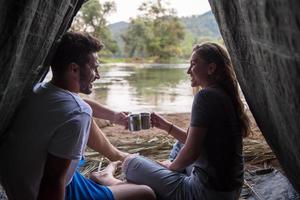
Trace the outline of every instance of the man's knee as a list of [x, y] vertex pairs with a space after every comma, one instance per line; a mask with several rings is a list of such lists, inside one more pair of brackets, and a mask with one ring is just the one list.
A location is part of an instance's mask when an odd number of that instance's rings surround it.
[[112, 192], [115, 199], [116, 200], [152, 200], [156, 199], [156, 196], [153, 190], [149, 187], [145, 185], [138, 185], [129, 183], [127, 184], [122, 184], [111, 186], [109, 186], [109, 187]]
[[156, 196], [154, 192], [149, 186], [143, 185], [138, 185], [140, 186], [140, 190], [141, 196], [140, 194], [141, 199], [146, 200], [152, 200], [156, 199]]

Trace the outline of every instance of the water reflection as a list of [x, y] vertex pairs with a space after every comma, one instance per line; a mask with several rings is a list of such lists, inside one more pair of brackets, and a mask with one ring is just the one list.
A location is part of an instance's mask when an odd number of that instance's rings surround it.
[[187, 65], [155, 65], [151, 64], [143, 65], [130, 65], [105, 65], [100, 68], [100, 73], [101, 79], [96, 81], [94, 84], [94, 93], [89, 96], [115, 109], [135, 112], [148, 111], [164, 112], [168, 113], [181, 112], [190, 112], [193, 97], [192, 90], [189, 86], [189, 79], [186, 73]]
[[107, 64], [101, 66], [99, 69], [101, 78], [94, 83], [93, 93], [88, 96], [116, 110], [123, 111], [139, 112], [146, 111], [154, 111], [163, 113], [190, 112], [193, 96], [192, 88], [190, 86], [190, 81], [188, 75], [186, 74], [187, 64], [163, 64], [165, 65], [151, 64], [138, 65], [134, 64]]

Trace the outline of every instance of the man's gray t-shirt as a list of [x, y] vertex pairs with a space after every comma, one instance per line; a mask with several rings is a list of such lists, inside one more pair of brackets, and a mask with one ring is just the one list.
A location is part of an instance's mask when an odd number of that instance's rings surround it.
[[[210, 87], [201, 90], [195, 95], [191, 115], [191, 127], [200, 127], [207, 128], [207, 132], [204, 140], [205, 162], [208, 165], [203, 170], [207, 172], [208, 176], [207, 187], [214, 190], [223, 191], [231, 191], [242, 186], [243, 180], [243, 167], [242, 144], [242, 134], [236, 111], [234, 107], [231, 99], [221, 88], [215, 87]], [[201, 165], [203, 160], [199, 162], [201, 167]]]
[[36, 85], [31, 95], [22, 102], [21, 106], [9, 130], [9, 137], [0, 148], [0, 156], [1, 160], [0, 171], [0, 179], [8, 194], [8, 196], [14, 199], [36, 199], [39, 189], [40, 182], [42, 177], [45, 163], [48, 153], [58, 157], [72, 160], [71, 164], [68, 170], [66, 185], [70, 182], [75, 171], [78, 162], [82, 155], [88, 139], [92, 113], [90, 106], [83, 101], [77, 94], [62, 89], [55, 86], [50, 83], [42, 83]]

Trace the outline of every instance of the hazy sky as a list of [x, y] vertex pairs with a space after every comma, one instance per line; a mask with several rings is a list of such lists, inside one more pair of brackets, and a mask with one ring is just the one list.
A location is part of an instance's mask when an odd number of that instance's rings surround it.
[[[169, 2], [169, 7], [174, 8], [177, 12], [178, 16], [189, 16], [195, 14], [202, 14], [210, 10], [210, 6], [208, 2], [208, 0], [166, 0], [166, 2]], [[142, 2], [145, 2], [145, 0], [114, 0], [116, 3], [117, 8], [117, 12], [114, 13], [110, 15], [107, 19], [109, 23], [114, 23], [120, 21], [129, 21], [130, 16], [131, 17], [135, 17], [138, 13], [137, 9]], [[105, 0], [100, 0], [100, 2], [105, 2]]]

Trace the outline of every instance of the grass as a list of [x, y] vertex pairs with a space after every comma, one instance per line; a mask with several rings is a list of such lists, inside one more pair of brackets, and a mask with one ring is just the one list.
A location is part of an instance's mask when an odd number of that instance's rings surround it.
[[[167, 159], [173, 144], [175, 140], [167, 135], [158, 135], [150, 140], [142, 137], [132, 138], [128, 138], [128, 140], [120, 140], [114, 144], [117, 148], [123, 151], [130, 153], [137, 153], [144, 156], [157, 161], [162, 161]], [[276, 160], [276, 158], [272, 151], [266, 143], [258, 140], [248, 138], [244, 140], [244, 149], [243, 149], [246, 165], [252, 165], [268, 167], [272, 161]], [[93, 171], [97, 170], [101, 161], [101, 170], [107, 165], [109, 161], [98, 153], [89, 149], [85, 152], [86, 164], [82, 170], [82, 173], [87, 176]], [[117, 175], [118, 178], [120, 178], [120, 171]]]

